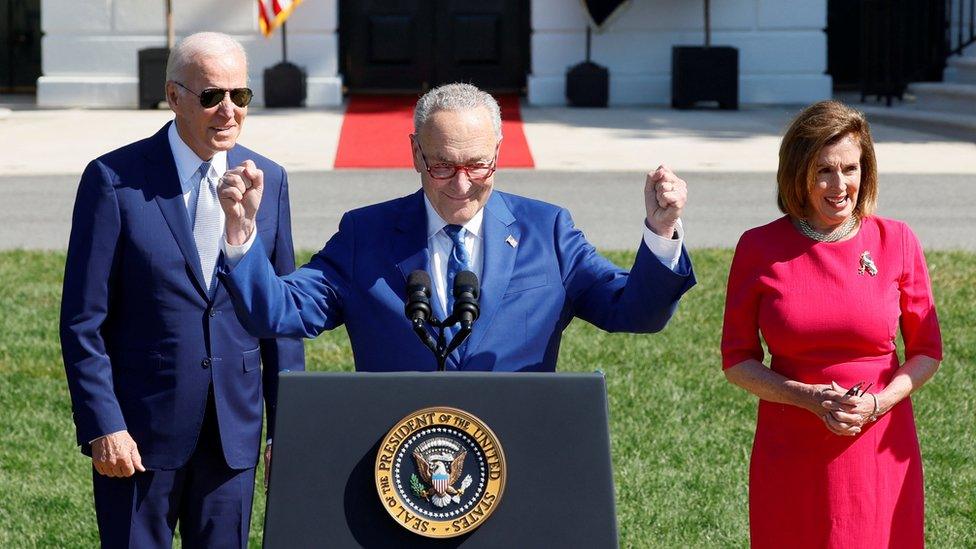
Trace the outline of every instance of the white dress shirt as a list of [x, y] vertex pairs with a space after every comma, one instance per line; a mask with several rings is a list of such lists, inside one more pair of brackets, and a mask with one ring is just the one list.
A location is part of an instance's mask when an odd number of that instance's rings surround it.
[[[435, 296], [440, 306], [438, 311], [446, 312], [448, 292], [452, 290], [446, 287], [447, 267], [454, 245], [453, 241], [443, 229], [449, 224], [442, 219], [433, 207], [425, 194], [424, 199], [427, 216], [427, 240], [430, 253], [430, 261], [429, 268]], [[464, 237], [464, 243], [470, 258], [470, 269], [481, 281], [483, 269], [483, 225], [484, 209], [482, 208], [467, 222], [463, 224], [465, 230]], [[439, 312], [438, 317], [444, 316]]]
[[679, 217], [676, 224], [675, 234], [673, 238], [663, 237], [655, 233], [647, 226], [646, 221], [644, 222], [643, 241], [650, 251], [666, 266], [674, 272], [680, 259], [684, 236], [683, 223]]
[[[206, 161], [198, 157], [182, 139], [179, 135], [176, 128], [175, 119], [168, 129], [168, 139], [175, 162], [190, 222], [191, 229], [194, 223], [196, 206], [200, 186], [199, 181], [194, 182], [193, 177], [202, 162]], [[221, 233], [225, 234], [221, 242], [221, 246], [226, 260], [232, 253], [236, 260], [229, 266], [233, 267], [249, 248], [254, 239], [256, 232], [256, 226], [247, 242], [239, 246], [234, 246], [227, 243], [225, 232], [226, 216], [221, 208]], [[218, 151], [210, 160], [211, 164], [207, 177], [218, 179], [228, 170], [227, 157], [227, 151]]]
[[[175, 119], [168, 129], [168, 139], [175, 163], [190, 221], [192, 228], [199, 189], [199, 181], [193, 181], [193, 176], [200, 167], [201, 163], [207, 161], [198, 157], [182, 139], [178, 134], [176, 126], [177, 123]], [[207, 177], [218, 179], [227, 171], [227, 153], [219, 150], [210, 160], [211, 164]], [[226, 220], [221, 209], [221, 231]]]

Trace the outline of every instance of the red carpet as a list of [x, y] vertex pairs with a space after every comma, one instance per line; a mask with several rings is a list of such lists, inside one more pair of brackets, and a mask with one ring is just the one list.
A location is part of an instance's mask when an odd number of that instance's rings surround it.
[[[334, 168], [413, 168], [408, 136], [414, 131], [412, 119], [416, 96], [350, 96], [346, 113], [343, 120]], [[518, 97], [513, 95], [497, 96], [501, 109], [504, 137], [499, 154], [498, 167], [511, 167], [532, 168], [534, 164], [524, 133], [520, 114]]]

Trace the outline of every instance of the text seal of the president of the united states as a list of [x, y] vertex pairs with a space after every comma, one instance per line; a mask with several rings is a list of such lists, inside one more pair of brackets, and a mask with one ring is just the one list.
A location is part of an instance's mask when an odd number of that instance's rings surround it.
[[384, 507], [401, 526], [419, 535], [437, 538], [455, 537], [470, 531], [484, 523], [500, 503], [506, 480], [506, 464], [502, 447], [492, 430], [477, 417], [460, 409], [445, 407], [430, 407], [412, 412], [396, 423], [381, 442], [375, 465], [375, 478], [377, 490]]

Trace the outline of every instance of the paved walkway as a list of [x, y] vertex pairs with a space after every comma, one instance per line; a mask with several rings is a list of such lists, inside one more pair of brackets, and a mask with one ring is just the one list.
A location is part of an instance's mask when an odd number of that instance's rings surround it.
[[[597, 247], [605, 249], [632, 249], [637, 245], [643, 208], [642, 196], [643, 178], [642, 172], [566, 172], [531, 170], [502, 170], [496, 177], [496, 186], [500, 189], [560, 204], [570, 209], [578, 226]], [[968, 175], [893, 174], [885, 177], [881, 190], [880, 211], [883, 215], [907, 221], [916, 231], [926, 249], [960, 249], [976, 251], [976, 177]], [[405, 170], [346, 170], [291, 173], [290, 178], [294, 242], [299, 249], [319, 249], [335, 231], [342, 213], [359, 206], [411, 193], [419, 187], [416, 173]], [[772, 173], [683, 172], [690, 187], [689, 203], [684, 216], [689, 247], [733, 247], [743, 231], [781, 216], [775, 205], [775, 179]], [[0, 248], [65, 249], [78, 175], [27, 176], [0, 177], [0, 219], [5, 220], [0, 236]]]
[[[538, 170], [579, 171], [644, 171], [665, 163], [680, 171], [719, 172], [775, 172], [781, 135], [797, 109], [781, 107], [748, 108], [738, 111], [695, 110], [686, 112], [660, 108], [579, 109], [527, 107], [522, 109], [526, 135]], [[53, 174], [80, 174], [87, 162], [98, 155], [155, 132], [173, 115], [168, 111], [106, 110], [47, 110], [26, 108], [13, 103], [11, 112], [0, 120], [0, 175]], [[283, 164], [289, 172], [330, 170], [333, 166], [343, 109], [300, 109], [270, 110], [254, 109], [249, 113], [240, 142]], [[879, 123], [873, 125], [881, 173], [941, 173], [976, 174], [976, 144]], [[6, 106], [0, 95], [0, 108]]]
[[[598, 247], [628, 249], [636, 245], [641, 209], [642, 173], [666, 162], [689, 182], [690, 194], [687, 218], [690, 247], [732, 247], [743, 230], [776, 218], [774, 181], [780, 136], [796, 109], [776, 107], [736, 111], [677, 111], [651, 108], [605, 109], [523, 108], [526, 134], [538, 168], [534, 170], [502, 170], [497, 177], [498, 188], [567, 205], [581, 227]], [[0, 249], [21, 248], [64, 249], [78, 177], [89, 159], [154, 132], [172, 116], [168, 111], [92, 110], [42, 110], [4, 102], [0, 96], [0, 108], [11, 107], [0, 119], [0, 218], [4, 219]], [[408, 170], [332, 170], [342, 113], [339, 109], [255, 110], [249, 114], [241, 142], [284, 164], [291, 174], [295, 242], [299, 248], [319, 248], [335, 230], [340, 213], [351, 208], [411, 192], [418, 187], [416, 174]], [[881, 214], [906, 220], [915, 228], [927, 249], [976, 249], [976, 143], [876, 123], [873, 127], [881, 172]]]

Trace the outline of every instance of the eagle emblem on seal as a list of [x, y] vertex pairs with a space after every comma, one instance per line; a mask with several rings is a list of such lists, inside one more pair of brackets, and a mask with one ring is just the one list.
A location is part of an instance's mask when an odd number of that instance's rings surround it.
[[481, 419], [461, 409], [441, 406], [415, 410], [393, 425], [380, 442], [374, 470], [377, 493], [384, 509], [397, 524], [409, 531], [428, 538], [454, 538], [480, 527], [500, 505], [507, 476], [505, 456], [497, 436]]
[[413, 474], [410, 479], [411, 489], [416, 496], [427, 499], [434, 507], [443, 508], [453, 503], [458, 504], [463, 493], [472, 483], [472, 475], [466, 475], [460, 485], [456, 487], [463, 471], [467, 451], [455, 441], [445, 437], [435, 437], [419, 444], [412, 453], [419, 475]]

